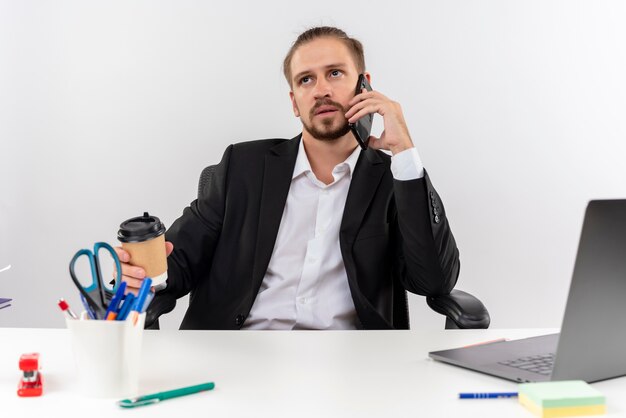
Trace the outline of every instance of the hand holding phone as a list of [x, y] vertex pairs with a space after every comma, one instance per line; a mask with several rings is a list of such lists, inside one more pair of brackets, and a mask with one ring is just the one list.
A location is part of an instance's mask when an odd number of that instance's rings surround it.
[[[373, 114], [367, 114], [354, 123], [350, 123], [349, 126], [357, 141], [363, 150], [367, 149], [372, 126]], [[355, 95], [362, 93], [362, 90], [372, 91], [372, 88], [364, 74], [360, 74], [357, 83], [355, 91]]]

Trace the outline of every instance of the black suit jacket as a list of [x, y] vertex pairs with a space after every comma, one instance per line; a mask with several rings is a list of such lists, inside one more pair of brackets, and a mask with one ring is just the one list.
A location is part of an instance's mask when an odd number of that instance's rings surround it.
[[[189, 306], [180, 329], [240, 329], [251, 310], [270, 260], [288, 193], [301, 137], [291, 139], [272, 139], [240, 143], [228, 147], [202, 197], [192, 202], [166, 233], [166, 239], [173, 242], [174, 250], [168, 259], [168, 285], [156, 298], [179, 298], [191, 292]], [[394, 316], [393, 295], [405, 290], [422, 295], [433, 296], [449, 293], [455, 285], [459, 271], [458, 251], [441, 202], [428, 177], [407, 181], [394, 181], [390, 169], [390, 157], [385, 153], [369, 149], [360, 155], [352, 177], [341, 225], [339, 240], [350, 289], [360, 324], [365, 329], [408, 328], [408, 313]]]

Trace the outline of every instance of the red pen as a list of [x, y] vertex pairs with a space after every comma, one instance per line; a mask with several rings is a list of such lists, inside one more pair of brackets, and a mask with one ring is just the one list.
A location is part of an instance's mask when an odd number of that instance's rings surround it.
[[77, 315], [71, 310], [68, 303], [62, 298], [58, 300], [58, 305], [61, 309], [69, 318], [74, 319], [78, 319]]

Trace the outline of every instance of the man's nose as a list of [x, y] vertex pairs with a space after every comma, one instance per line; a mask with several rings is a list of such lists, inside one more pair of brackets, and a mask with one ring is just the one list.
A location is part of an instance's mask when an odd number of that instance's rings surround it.
[[321, 78], [317, 81], [314, 92], [314, 96], [317, 100], [318, 99], [325, 97], [331, 97], [332, 95], [332, 89], [330, 83], [325, 78]]

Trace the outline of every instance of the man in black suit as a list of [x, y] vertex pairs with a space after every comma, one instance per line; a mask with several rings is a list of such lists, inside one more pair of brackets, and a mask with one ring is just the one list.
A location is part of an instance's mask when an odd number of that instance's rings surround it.
[[[405, 290], [422, 295], [433, 296], [450, 293], [459, 275], [458, 251], [441, 202], [422, 165], [407, 128], [400, 105], [376, 91], [354, 94], [359, 73], [371, 78], [366, 71], [361, 43], [337, 28], [321, 27], [308, 30], [299, 36], [285, 59], [284, 66], [294, 113], [303, 123], [303, 132], [291, 140], [273, 139], [241, 143], [229, 146], [203, 194], [187, 208], [167, 232], [168, 276], [166, 288], [158, 291], [151, 309], [171, 310], [173, 301], [191, 292], [190, 303], [180, 329], [374, 329], [408, 328]], [[385, 126], [380, 138], [370, 137], [369, 148], [362, 152], [348, 126], [370, 112], [380, 114]], [[129, 255], [118, 247], [125, 280], [131, 288], [139, 287], [145, 272], [127, 263]], [[380, 150], [391, 150], [392, 157]]]

